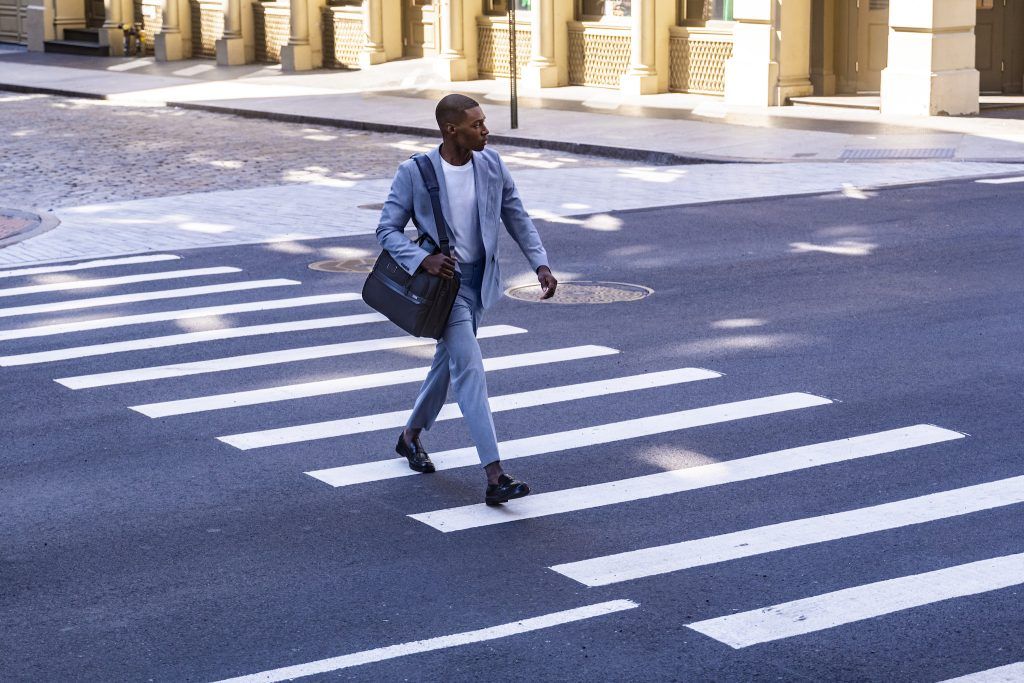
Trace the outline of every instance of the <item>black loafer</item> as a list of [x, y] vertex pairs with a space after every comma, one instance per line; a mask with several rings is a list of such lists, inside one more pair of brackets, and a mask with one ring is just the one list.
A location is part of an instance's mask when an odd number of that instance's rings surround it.
[[400, 434], [395, 450], [400, 455], [406, 458], [412, 470], [423, 473], [431, 473], [435, 472], [435, 467], [426, 451], [423, 448], [418, 438], [413, 440], [413, 446], [411, 447], [407, 444], [404, 438], [404, 434]]
[[501, 474], [497, 485], [488, 485], [485, 494], [485, 503], [488, 505], [499, 505], [513, 499], [524, 497], [530, 493], [529, 486], [525, 483], [514, 479], [510, 476], [506, 474]]

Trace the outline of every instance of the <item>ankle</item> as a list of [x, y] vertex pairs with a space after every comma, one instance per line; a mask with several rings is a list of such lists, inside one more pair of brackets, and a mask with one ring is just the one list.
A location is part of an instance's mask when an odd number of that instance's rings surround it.
[[485, 472], [489, 485], [497, 485], [501, 476], [504, 472], [500, 462], [496, 461], [485, 466]]

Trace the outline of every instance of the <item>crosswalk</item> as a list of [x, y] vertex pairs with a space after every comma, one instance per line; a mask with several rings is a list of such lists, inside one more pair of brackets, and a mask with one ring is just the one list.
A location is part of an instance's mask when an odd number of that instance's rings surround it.
[[[208, 438], [238, 451], [273, 449], [304, 443], [332, 448], [347, 437], [400, 428], [412, 405], [388, 405], [368, 400], [352, 403], [373, 408], [325, 421], [269, 426], [247, 420], [251, 408], [384, 389], [421, 382], [429, 368], [408, 363], [429, 354], [433, 341], [398, 335], [382, 316], [364, 307], [357, 292], [303, 293], [304, 283], [290, 278], [245, 279], [245, 269], [230, 265], [192, 268], [177, 254], [139, 256], [1, 271], [0, 306], [9, 297], [31, 297], [31, 304], [0, 307], [0, 317], [29, 321], [0, 329], [0, 368], [37, 366], [69, 393], [109, 387], [105, 400], [123, 401], [123, 408], [153, 419], [178, 418], [171, 424], [189, 430], [196, 415], [210, 415], [219, 430]], [[543, 519], [570, 522], [576, 513], [597, 508], [620, 509], [624, 516], [644, 514], [644, 505], [655, 499], [745, 482], [763, 485], [782, 475], [797, 476], [838, 465], [885, 468], [890, 460], [969, 438], [952, 426], [909, 424], [809, 443], [798, 434], [786, 435], [790, 447], [751, 455], [736, 453], [720, 461], [580, 486], [544, 491], [499, 508], [453, 500], [450, 507], [406, 514], [428, 533], [452, 534]], [[649, 407], [644, 416], [612, 422], [581, 418], [559, 430], [507, 439], [499, 444], [503, 460], [588, 452], [598, 445], [625, 446], [649, 437], [799, 411], [827, 415], [839, 398], [801, 391], [767, 394], [717, 370], [683, 365], [624, 374], [612, 369], [579, 383], [551, 380], [551, 386], [490, 397], [494, 414], [544, 406], [628, 399], [635, 406]], [[598, 556], [583, 556], [544, 568], [565, 581], [588, 587], [617, 586], [626, 592], [635, 582], [654, 577], [685, 577], [685, 572], [789, 549], [822, 547], [892, 529], [909, 529], [1024, 503], [1024, 475], [956, 488], [698, 538], [675, 537], [674, 542]], [[778, 603], [738, 612], [725, 603], [709, 605], [713, 613], [686, 625], [693, 631], [734, 649], [845, 627], [905, 610], [1024, 584], [1024, 553], [946, 566]], [[489, 352], [490, 341], [530, 335], [525, 328], [495, 323], [479, 329], [487, 373], [548, 367], [550, 378], [585, 361], [608, 368], [627, 352], [604, 344], [559, 345], [499, 356]], [[401, 486], [401, 480], [418, 475], [399, 457], [343, 461], [332, 467], [295, 471], [335, 489], [340, 497], [357, 486]], [[163, 380], [178, 380], [176, 392], [189, 381], [218, 389], [141, 403], [119, 398], [118, 387], [145, 386], [160, 395]], [[431, 453], [438, 472], [479, 465], [471, 444]], [[197, 301], [210, 297], [255, 296], [259, 299], [165, 310], [147, 310], [154, 302]], [[328, 344], [300, 345], [301, 333], [326, 329], [344, 335], [347, 329], [359, 330], [358, 336]], [[355, 372], [310, 378], [305, 363], [332, 358]], [[703, 386], [737, 386], [740, 399], [717, 403], [701, 402]], [[262, 350], [231, 355], [206, 347], [230, 339], [252, 339]], [[279, 379], [233, 387], [239, 371], [274, 367]], [[396, 370], [365, 371], [360, 359], [372, 353], [394, 354]], [[283, 322], [246, 323], [246, 315], [272, 310], [294, 318]], [[134, 292], [119, 288], [189, 279], [189, 286]], [[444, 405], [437, 420], [457, 420], [462, 414], [456, 402]], [[651, 396], [685, 396], [690, 407], [658, 404]], [[148, 332], [163, 322], [185, 329], [170, 335]], [[283, 286], [301, 295], [274, 299], [272, 292]], [[98, 290], [87, 297], [66, 298], [81, 290]], [[117, 274], [122, 268], [144, 268], [144, 273]], [[88, 339], [96, 332], [106, 333], [103, 341]], [[66, 320], [85, 311], [96, 316]], [[203, 323], [189, 332], [188, 321]], [[223, 316], [239, 316], [235, 325]]]

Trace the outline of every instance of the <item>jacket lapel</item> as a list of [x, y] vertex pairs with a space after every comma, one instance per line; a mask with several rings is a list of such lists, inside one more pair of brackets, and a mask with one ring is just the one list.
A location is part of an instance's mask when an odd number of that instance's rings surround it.
[[[492, 204], [488, 201], [491, 188], [487, 180], [487, 171], [483, 155], [473, 152], [473, 161], [475, 185], [475, 191], [479, 223], [481, 235], [489, 224], [488, 219], [488, 207]], [[488, 240], [484, 239], [485, 251], [487, 241]]]

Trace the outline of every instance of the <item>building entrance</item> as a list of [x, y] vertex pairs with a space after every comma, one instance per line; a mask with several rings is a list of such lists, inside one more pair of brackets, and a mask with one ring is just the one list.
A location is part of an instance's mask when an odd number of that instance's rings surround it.
[[436, 54], [435, 43], [436, 11], [432, 0], [402, 0], [403, 14], [403, 55], [409, 57], [421, 57]]
[[1020, 0], [977, 0], [976, 49], [976, 67], [980, 74], [980, 88], [983, 93], [1022, 93], [1022, 78], [1024, 74], [1024, 52], [1021, 48], [1021, 41], [1024, 36], [1023, 12]]
[[103, 0], [86, 0], [85, 4], [86, 12], [86, 24], [87, 28], [101, 28], [105, 21], [106, 14], [105, 5]]
[[26, 22], [27, 0], [0, 0], [0, 42], [25, 43], [27, 39], [26, 32]]

